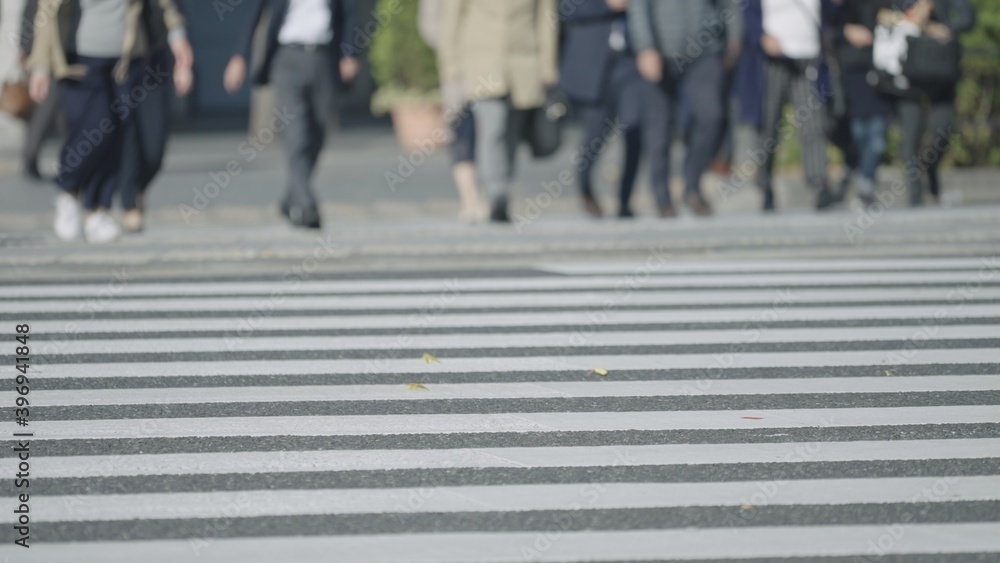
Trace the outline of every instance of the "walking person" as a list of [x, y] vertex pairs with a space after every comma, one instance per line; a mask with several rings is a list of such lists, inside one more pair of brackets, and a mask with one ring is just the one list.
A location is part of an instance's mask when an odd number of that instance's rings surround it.
[[[901, 153], [912, 206], [922, 206], [925, 191], [929, 191], [936, 202], [941, 195], [940, 164], [950, 147], [955, 119], [957, 78], [911, 84], [914, 95], [897, 98], [896, 109], [902, 131]], [[920, 28], [923, 35], [944, 44], [958, 40], [959, 36], [973, 28], [976, 20], [975, 7], [967, 0], [895, 0], [894, 9], [907, 13]], [[954, 76], [959, 76], [960, 59], [956, 58], [946, 64], [950, 68], [938, 69]], [[924, 138], [929, 135], [929, 150], [924, 150]]]
[[725, 99], [725, 67], [739, 56], [742, 21], [737, 0], [630, 0], [628, 11], [628, 19], [639, 70], [648, 83], [645, 87], [645, 142], [660, 216], [666, 218], [677, 217], [670, 193], [670, 153], [675, 130], [677, 108], [682, 92], [686, 93], [692, 120], [690, 137], [684, 169], [685, 203], [698, 216], [708, 216], [713, 210], [701, 194], [700, 183], [718, 149], [723, 126]]
[[[475, 119], [460, 79], [442, 80], [441, 85], [445, 119], [452, 130], [451, 152], [452, 162], [452, 176], [460, 197], [460, 207], [459, 219], [468, 223], [478, 223], [484, 221], [488, 212], [480, 196], [475, 157]], [[445, 0], [420, 0], [418, 19], [420, 33], [425, 42], [435, 51], [439, 50], [441, 38], [441, 29], [443, 25]]]
[[845, 0], [843, 7], [843, 25], [838, 36], [837, 47], [852, 137], [857, 151], [857, 166], [859, 175], [855, 182], [857, 195], [866, 206], [873, 203], [877, 187], [877, 171], [886, 153], [888, 124], [893, 112], [893, 100], [876, 89], [869, 77], [874, 70], [873, 57], [874, 32], [879, 11], [891, 7], [891, 0]]
[[[126, 108], [134, 92], [141, 89], [152, 33], [149, 23], [151, 0], [40, 0], [35, 23], [32, 50], [27, 64], [32, 71], [29, 88], [33, 99], [40, 104], [48, 96], [53, 76], [58, 82], [62, 106], [68, 123], [69, 134], [60, 156], [60, 170], [56, 180], [61, 192], [56, 201], [55, 232], [60, 239], [71, 240], [83, 235], [89, 243], [105, 243], [117, 239], [122, 231], [109, 212], [117, 182], [125, 133], [133, 116]], [[175, 85], [181, 95], [191, 88], [193, 55], [185, 34], [184, 19], [172, 0], [155, 0], [157, 9], [153, 11], [168, 31], [168, 42], [176, 60]], [[80, 199], [86, 215], [81, 217]]]
[[624, 162], [620, 179], [617, 215], [621, 218], [634, 217], [630, 201], [640, 162], [642, 146], [642, 129], [643, 80], [640, 74], [630, 45], [627, 16], [628, 0], [582, 0], [563, 18], [564, 36], [561, 56], [559, 88], [572, 100], [584, 127], [584, 140], [579, 152], [577, 175], [584, 208], [592, 217], [601, 217], [603, 212], [593, 189], [594, 165], [611, 136], [622, 135], [625, 147]]
[[461, 84], [465, 96], [474, 106], [477, 159], [481, 177], [491, 202], [490, 220], [494, 222], [509, 223], [509, 188], [514, 174], [516, 153], [530, 110], [540, 107], [545, 103], [547, 88], [554, 86], [558, 79], [557, 57], [558, 19], [555, 0], [449, 0], [446, 5], [439, 52], [441, 79]]
[[831, 189], [827, 167], [826, 106], [832, 93], [823, 59], [822, 30], [830, 13], [829, 0], [751, 0], [746, 4], [747, 47], [740, 74], [745, 103], [742, 108], [745, 120], [760, 125], [759, 147], [755, 152], [758, 168], [757, 182], [763, 193], [764, 211], [773, 211], [776, 205], [773, 187], [773, 171], [780, 139], [779, 134], [786, 104], [791, 101], [801, 144], [807, 184], [816, 192], [816, 209], [827, 209], [843, 196]]
[[254, 80], [255, 85], [273, 84], [283, 111], [295, 116], [284, 128], [288, 184], [280, 205], [282, 213], [294, 227], [314, 229], [322, 228], [318, 202], [312, 186], [312, 177], [324, 144], [327, 126], [333, 106], [337, 80], [351, 82], [357, 73], [359, 65], [357, 58], [343, 54], [357, 51], [353, 35], [355, 27], [354, 6], [352, 0], [253, 0], [247, 4], [252, 14], [239, 33], [235, 54], [228, 63], [224, 76], [224, 86], [228, 92], [235, 93], [245, 82], [254, 32], [266, 6], [270, 13], [264, 59]]
[[[144, 85], [143, 99], [135, 101], [133, 110], [135, 114], [127, 128], [119, 175], [119, 194], [123, 211], [122, 226], [125, 233], [138, 233], [144, 229], [146, 191], [161, 169], [168, 139], [174, 99], [174, 91], [172, 87], [173, 67], [166, 41], [168, 31], [162, 25], [162, 19], [154, 16], [150, 18], [153, 32], [150, 39], [149, 68], [154, 69]], [[185, 14], [183, 0], [174, 0], [180, 12]], [[153, 4], [149, 7], [155, 11], [157, 6]]]

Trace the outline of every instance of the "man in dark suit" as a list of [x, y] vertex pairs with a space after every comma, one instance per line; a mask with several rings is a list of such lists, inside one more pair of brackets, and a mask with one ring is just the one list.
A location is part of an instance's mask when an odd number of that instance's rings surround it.
[[245, 80], [253, 35], [265, 6], [270, 10], [270, 22], [267, 32], [264, 59], [255, 78], [255, 85], [273, 83], [283, 111], [291, 116], [284, 129], [289, 180], [287, 190], [281, 204], [282, 212], [293, 226], [318, 229], [321, 225], [317, 201], [311, 186], [311, 178], [324, 142], [326, 125], [333, 102], [336, 80], [351, 81], [357, 73], [358, 60], [348, 54], [358, 52], [353, 33], [355, 28], [353, 0], [251, 0], [248, 5], [252, 15], [240, 31], [236, 51], [225, 72], [224, 85], [231, 94], [239, 89]]
[[585, 129], [584, 144], [574, 158], [585, 210], [595, 218], [603, 214], [592, 188], [592, 168], [608, 141], [620, 135], [624, 137], [626, 155], [620, 182], [618, 215], [622, 218], [633, 217], [629, 203], [638, 170], [641, 152], [642, 87], [643, 83], [628, 41], [627, 14], [628, 0], [584, 0], [563, 13], [565, 36], [561, 54], [559, 88], [572, 99]]

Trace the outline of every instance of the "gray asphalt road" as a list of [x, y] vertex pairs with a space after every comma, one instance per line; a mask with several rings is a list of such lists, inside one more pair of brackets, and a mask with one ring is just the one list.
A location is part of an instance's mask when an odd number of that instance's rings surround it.
[[[847, 235], [855, 216], [796, 214], [770, 218], [743, 216], [705, 221], [603, 223], [544, 216], [524, 230], [465, 227], [418, 220], [353, 222], [308, 237], [276, 225], [161, 228], [109, 247], [57, 244], [41, 232], [8, 233], [0, 255], [0, 321], [13, 359], [17, 325], [30, 325], [29, 424], [15, 426], [15, 386], [0, 391], [6, 447], [18, 447], [11, 434], [30, 431], [29, 489], [15, 488], [16, 457], [0, 458], [5, 505], [0, 558], [10, 562], [489, 561], [958, 562], [996, 561], [1000, 555], [1000, 225], [996, 208], [893, 212], [867, 226], [861, 240]], [[31, 550], [16, 546], [15, 495], [27, 491]]]

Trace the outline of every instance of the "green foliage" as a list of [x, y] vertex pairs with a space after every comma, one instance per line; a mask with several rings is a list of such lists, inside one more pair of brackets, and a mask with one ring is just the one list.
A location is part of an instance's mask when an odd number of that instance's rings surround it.
[[1000, 165], [1000, 63], [1000, 3], [996, 0], [971, 0], [977, 10], [977, 27], [963, 37], [966, 53], [963, 61], [965, 74], [958, 87], [956, 137], [951, 156], [956, 164], [969, 166]]
[[396, 104], [432, 104], [440, 101], [438, 73], [435, 54], [420, 37], [417, 21], [419, 0], [378, 0], [375, 13], [387, 15], [386, 21], [374, 34], [369, 55], [373, 77], [378, 87], [372, 101], [373, 112], [380, 115]]

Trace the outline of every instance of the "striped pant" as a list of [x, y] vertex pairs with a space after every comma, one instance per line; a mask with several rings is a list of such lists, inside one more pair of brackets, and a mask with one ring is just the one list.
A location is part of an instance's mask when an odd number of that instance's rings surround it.
[[[775, 159], [780, 142], [790, 138], [798, 130], [802, 151], [803, 164], [808, 184], [814, 188], [819, 189], [827, 185], [827, 142], [825, 132], [825, 96], [816, 90], [814, 76], [810, 76], [810, 68], [803, 61], [779, 60], [766, 60], [765, 65], [765, 95], [759, 154], [762, 160], [758, 173], [758, 185], [765, 191], [772, 190], [772, 176]], [[794, 119], [782, 126], [784, 107], [790, 101], [794, 109]]]

